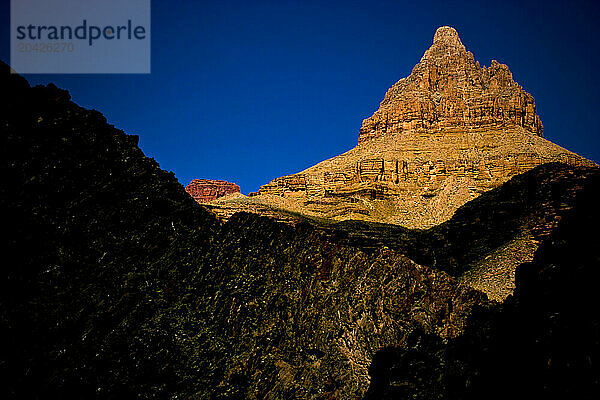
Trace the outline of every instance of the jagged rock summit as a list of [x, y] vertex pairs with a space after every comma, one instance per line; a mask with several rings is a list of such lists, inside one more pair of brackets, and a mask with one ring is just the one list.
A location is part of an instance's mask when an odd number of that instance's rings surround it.
[[207, 203], [223, 220], [241, 210], [280, 216], [285, 220], [292, 214], [340, 221], [349, 219], [396, 224], [411, 228], [428, 228], [448, 220], [460, 206], [483, 193], [500, 185], [512, 177], [549, 162], [560, 162], [575, 166], [595, 164], [542, 138], [543, 126], [537, 113], [534, 98], [515, 82], [508, 67], [495, 61], [488, 67], [481, 67], [471, 52], [467, 51], [455, 29], [445, 26], [436, 30], [432, 44], [408, 77], [401, 79], [388, 90], [378, 110], [363, 122], [356, 147], [345, 153], [324, 161], [301, 172], [274, 179], [252, 196]]
[[379, 109], [369, 118], [364, 121], [360, 130], [359, 143], [381, 135], [396, 134], [409, 130], [433, 133], [459, 129], [485, 129], [516, 126], [521, 127], [528, 132], [542, 136], [543, 126], [537, 113], [533, 96], [523, 90], [514, 80], [508, 67], [494, 60], [489, 68], [481, 67], [472, 54], [466, 50], [455, 29], [446, 26], [438, 29], [434, 36], [433, 44], [426, 52], [409, 77], [400, 80], [389, 89]]

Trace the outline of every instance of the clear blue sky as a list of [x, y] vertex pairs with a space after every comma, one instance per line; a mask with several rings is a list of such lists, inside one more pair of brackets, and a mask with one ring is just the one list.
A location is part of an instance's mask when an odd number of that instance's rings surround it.
[[[26, 75], [31, 84], [53, 82], [69, 91], [77, 104], [101, 111], [114, 126], [140, 136], [140, 145], [147, 155], [155, 158], [163, 169], [173, 171], [184, 186], [193, 178], [215, 178], [237, 182], [245, 194], [278, 176], [296, 172], [354, 147], [362, 120], [375, 112], [388, 87], [409, 73], [431, 43], [436, 27], [449, 24], [457, 29], [464, 44], [484, 66], [493, 59], [508, 64], [516, 81], [534, 95], [546, 138], [598, 162], [600, 158], [600, 138], [598, 129], [600, 48], [600, 7], [596, 1], [504, 1], [500, 2], [404, 1], [152, 1], [152, 75]], [[1, 0], [1, 28], [0, 59], [9, 62], [9, 1]]]

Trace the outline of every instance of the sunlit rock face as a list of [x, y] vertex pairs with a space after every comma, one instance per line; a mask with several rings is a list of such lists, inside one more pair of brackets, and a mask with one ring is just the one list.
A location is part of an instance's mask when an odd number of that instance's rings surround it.
[[186, 190], [197, 202], [202, 203], [208, 202], [227, 195], [235, 193], [240, 193], [240, 188], [237, 184], [228, 182], [223, 180], [201, 179], [194, 179], [186, 186]]
[[388, 90], [378, 110], [362, 123], [356, 147], [340, 155], [324, 161], [301, 172], [274, 179], [248, 198], [239, 198], [209, 204], [225, 220], [237, 210], [263, 213], [266, 209], [271, 217], [277, 209], [281, 220], [289, 219], [290, 214], [336, 220], [361, 220], [394, 224], [412, 228], [428, 228], [447, 221], [459, 207], [483, 193], [502, 184], [512, 177], [549, 162], [559, 162], [575, 166], [591, 166], [595, 164], [543, 138], [543, 126], [537, 114], [533, 97], [515, 82], [507, 66], [493, 61], [490, 67], [481, 67], [472, 54], [466, 50], [456, 31], [450, 27], [441, 27], [435, 33], [433, 43], [409, 76], [400, 80]]
[[456, 130], [475, 129], [489, 129], [518, 126], [531, 133], [542, 136], [543, 126], [537, 113], [533, 97], [514, 81], [508, 66], [493, 60], [490, 67], [481, 67], [472, 54], [466, 50], [454, 28], [445, 26], [438, 29], [435, 34], [433, 44], [425, 53], [410, 75], [400, 80], [389, 89], [378, 110], [369, 118], [364, 121], [360, 130], [359, 143], [363, 142], [382, 135], [397, 134], [407, 130], [432, 133]]

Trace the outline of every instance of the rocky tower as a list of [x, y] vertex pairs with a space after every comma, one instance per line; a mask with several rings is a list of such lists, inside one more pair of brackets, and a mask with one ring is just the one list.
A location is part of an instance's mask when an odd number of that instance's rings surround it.
[[427, 51], [408, 77], [400, 80], [388, 90], [378, 110], [369, 118], [365, 119], [360, 130], [358, 143], [383, 135], [400, 133], [408, 130], [420, 132], [436, 133], [450, 130], [483, 129], [518, 126], [531, 133], [542, 136], [543, 126], [536, 112], [534, 99], [515, 82], [508, 67], [494, 60], [489, 68], [481, 67], [471, 52], [467, 52], [455, 29], [445, 26], [438, 29], [434, 36], [433, 44]]
[[544, 139], [542, 123], [536, 112], [534, 99], [515, 82], [507, 66], [493, 61], [490, 67], [481, 67], [472, 54], [466, 50], [455, 29], [441, 26], [436, 32], [432, 44], [409, 76], [400, 80], [388, 90], [378, 110], [362, 123], [357, 146], [346, 153], [324, 161], [301, 172], [275, 179], [264, 186], [252, 197], [213, 202], [208, 205], [224, 219], [240, 210], [272, 214], [278, 209], [281, 215], [300, 215], [338, 220], [355, 219], [403, 225], [412, 228], [428, 228], [448, 220], [460, 206], [484, 192], [497, 187], [515, 175], [523, 173], [541, 164], [559, 162], [576, 166], [595, 164]]

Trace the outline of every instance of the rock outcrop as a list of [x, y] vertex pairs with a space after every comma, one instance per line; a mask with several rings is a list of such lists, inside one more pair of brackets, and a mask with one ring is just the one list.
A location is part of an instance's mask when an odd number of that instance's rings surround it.
[[185, 188], [188, 193], [199, 203], [204, 203], [212, 201], [229, 194], [240, 193], [240, 188], [237, 184], [228, 182], [223, 180], [201, 179], [194, 179]]
[[378, 110], [369, 118], [364, 121], [360, 130], [359, 143], [383, 135], [392, 135], [407, 131], [434, 133], [457, 130], [490, 129], [518, 126], [531, 133], [542, 137], [543, 126], [537, 113], [533, 96], [526, 92], [514, 81], [509, 67], [494, 60], [489, 68], [482, 67], [476, 62], [472, 53], [468, 52], [453, 28], [445, 26], [438, 29], [435, 34], [433, 44], [427, 51], [408, 77], [400, 80], [389, 89]]
[[409, 77], [401, 79], [387, 93], [378, 110], [362, 124], [357, 147], [345, 153], [320, 163], [301, 172], [274, 179], [248, 198], [234, 203], [210, 205], [216, 213], [231, 215], [236, 208], [241, 210], [264, 209], [265, 204], [280, 210], [280, 214], [290, 213], [335, 220], [360, 220], [396, 224], [412, 228], [427, 228], [447, 221], [460, 206], [489, 190], [499, 186], [512, 177], [545, 163], [559, 162], [574, 166], [595, 166], [590, 161], [542, 138], [543, 128], [532, 97], [515, 82], [507, 66], [494, 61], [489, 68], [479, 66], [472, 53], [467, 52], [453, 27], [440, 27], [435, 34], [433, 45], [428, 49]]

